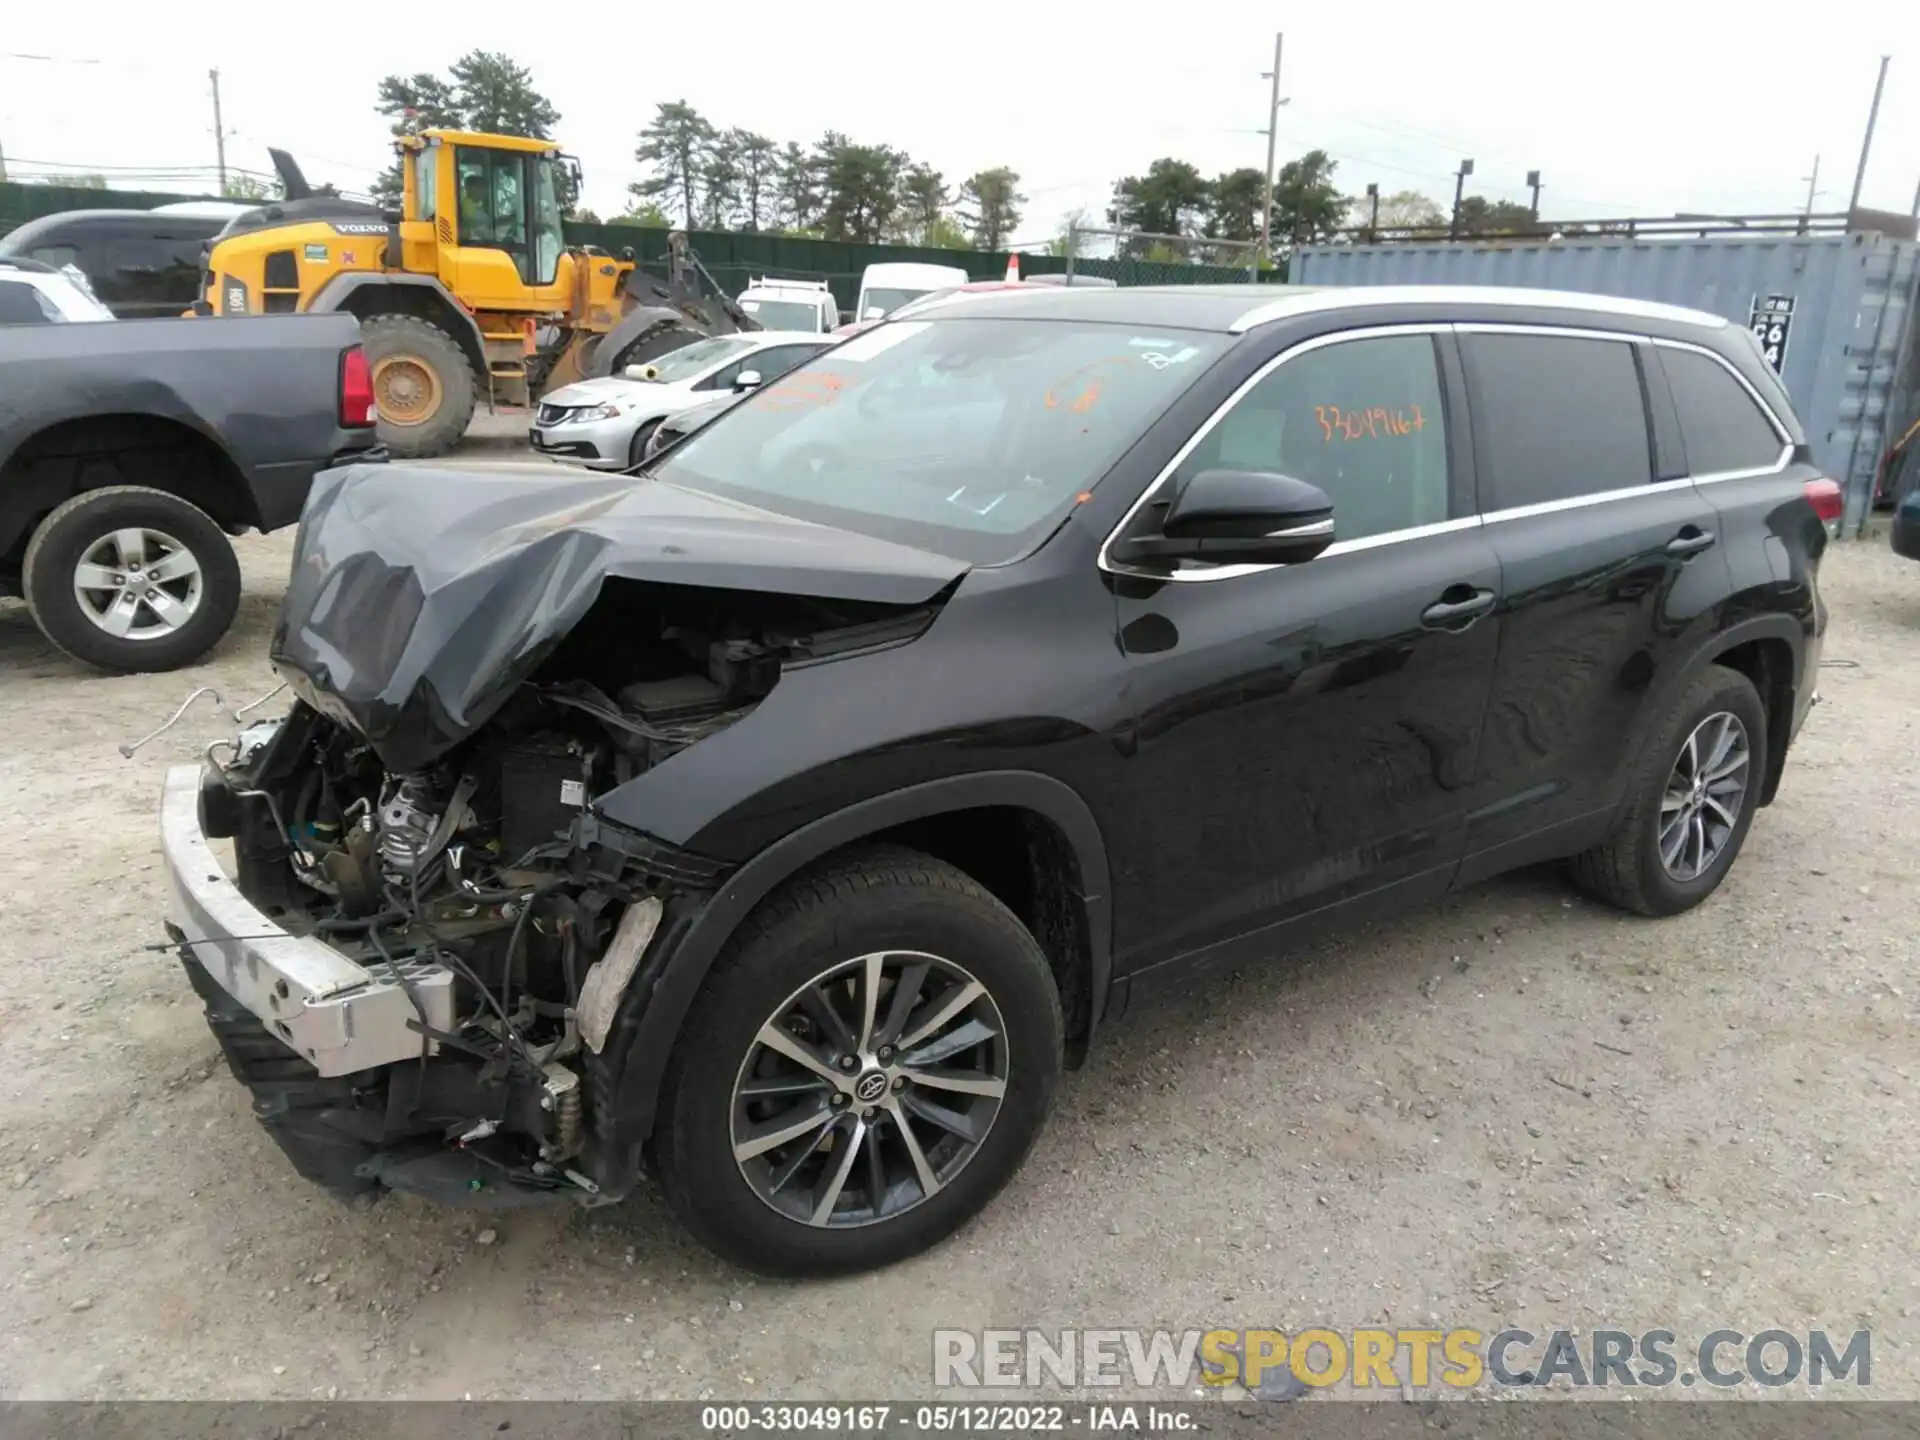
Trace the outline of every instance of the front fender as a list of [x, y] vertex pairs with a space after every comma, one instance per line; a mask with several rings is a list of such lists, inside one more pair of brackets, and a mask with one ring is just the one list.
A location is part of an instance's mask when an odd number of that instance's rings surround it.
[[1078, 867], [1089, 942], [1088, 1041], [1107, 1000], [1111, 969], [1110, 867], [1095, 816], [1077, 792], [1059, 779], [1035, 772], [1004, 769], [943, 778], [866, 799], [818, 819], [781, 838], [734, 871], [683, 928], [662, 927], [671, 947], [648, 994], [628, 996], [603, 1053], [622, 1058], [616, 1085], [609, 1155], [638, 1171], [640, 1147], [651, 1133], [667, 1061], [694, 997], [729, 939], [761, 900], [809, 863], [859, 840], [913, 820], [987, 806], [1028, 809], [1053, 823], [1068, 840]]

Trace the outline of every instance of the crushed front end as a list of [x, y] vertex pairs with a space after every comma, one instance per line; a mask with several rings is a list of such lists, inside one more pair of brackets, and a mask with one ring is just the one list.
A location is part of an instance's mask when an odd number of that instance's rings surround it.
[[[767, 709], [789, 668], [902, 643], [923, 631], [963, 565], [624, 477], [424, 473], [364, 465], [321, 475], [303, 518], [272, 658], [297, 700], [286, 717], [252, 724], [201, 766], [170, 771], [161, 812], [174, 941], [235, 1075], [253, 1091], [256, 1113], [303, 1174], [343, 1194], [390, 1187], [461, 1205], [616, 1199], [635, 1184], [660, 1070], [673, 1036], [649, 1032], [650, 999], [698, 967], [672, 968], [731, 870], [683, 844], [606, 818], [599, 803], [616, 793], [691, 798], [672, 778], [676, 756], [720, 740], [754, 754], [785, 728]], [[711, 773], [679, 817], [729, 803]]]
[[[389, 1186], [454, 1204], [505, 1205], [569, 1196], [588, 1202], [631, 1185], [630, 1167], [599, 1152], [592, 1126], [603, 1097], [592, 1093], [619, 1058], [601, 1059], [619, 1006], [629, 999], [668, 906], [695, 907], [722, 877], [721, 867], [582, 824], [586, 796], [696, 740], [737, 710], [693, 679], [639, 684], [617, 698], [581, 695], [586, 686], [531, 688], [453, 757], [418, 773], [394, 776], [357, 734], [306, 706], [243, 731], [226, 761], [169, 771], [162, 808], [163, 844], [173, 887], [169, 930], [233, 1072], [254, 1094], [255, 1112], [301, 1173], [343, 1195]], [[230, 877], [212, 842], [232, 840]]]

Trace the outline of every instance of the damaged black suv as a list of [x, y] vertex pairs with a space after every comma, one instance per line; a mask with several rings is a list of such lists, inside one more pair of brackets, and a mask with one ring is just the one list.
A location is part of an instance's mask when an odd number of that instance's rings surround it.
[[649, 1171], [700, 1238], [747, 1266], [784, 1274], [845, 1272], [913, 1254], [973, 1216], [1014, 1173], [1095, 1030], [1144, 993], [1279, 952], [1303, 935], [1535, 861], [1562, 860], [1589, 892], [1649, 915], [1693, 907], [1724, 879], [1809, 707], [1825, 618], [1815, 579], [1837, 498], [1750, 336], [1710, 315], [1588, 296], [1475, 290], [1318, 290], [1044, 290], [957, 297], [857, 336], [775, 383], [630, 477], [362, 465], [322, 475], [306, 513], [272, 657], [298, 703], [239, 734], [221, 764], [169, 774], [162, 817], [178, 949], [234, 1071], [299, 1171], [341, 1193], [397, 1188], [464, 1205], [618, 1201]]

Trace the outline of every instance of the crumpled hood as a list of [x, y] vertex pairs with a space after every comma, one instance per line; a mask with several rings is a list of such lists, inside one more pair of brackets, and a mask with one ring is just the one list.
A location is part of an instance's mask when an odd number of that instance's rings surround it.
[[292, 572], [271, 646], [271, 661], [297, 697], [368, 738], [390, 772], [409, 772], [428, 764], [481, 726], [590, 609], [605, 577], [906, 605], [924, 603], [970, 568], [959, 560], [759, 510], [653, 480], [586, 473], [555, 479], [550, 471], [468, 470], [376, 463], [325, 471], [314, 480], [296, 540]]

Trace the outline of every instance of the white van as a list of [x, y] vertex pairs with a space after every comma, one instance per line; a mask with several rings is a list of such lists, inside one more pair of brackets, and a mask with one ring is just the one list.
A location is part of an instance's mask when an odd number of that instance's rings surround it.
[[970, 277], [961, 267], [913, 263], [880, 263], [868, 266], [862, 276], [859, 296], [854, 315], [856, 321], [861, 322], [879, 319], [910, 301], [935, 291], [966, 284]]
[[739, 306], [764, 329], [825, 334], [839, 325], [838, 309], [827, 282], [768, 277], [753, 280], [738, 297]]

